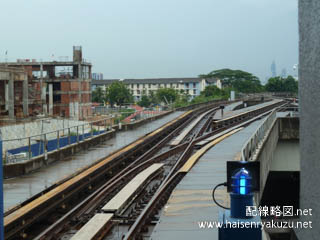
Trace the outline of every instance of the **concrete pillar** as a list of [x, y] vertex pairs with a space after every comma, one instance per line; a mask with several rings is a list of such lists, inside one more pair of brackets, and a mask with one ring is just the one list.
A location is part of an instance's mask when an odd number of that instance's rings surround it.
[[42, 89], [41, 93], [41, 97], [43, 105], [43, 114], [47, 115], [47, 106], [45, 98], [46, 100], [46, 86], [43, 86]]
[[9, 109], [9, 87], [7, 83], [5, 83], [5, 110], [8, 111]]
[[79, 79], [78, 80], [79, 88], [78, 97], [79, 101], [78, 108], [78, 113], [77, 120], [82, 119], [82, 110], [81, 95], [82, 87], [81, 89], [82, 85], [82, 68], [81, 64], [78, 64], [78, 75]]
[[49, 115], [51, 115], [52, 117], [53, 113], [53, 84], [49, 84]]
[[45, 114], [46, 116], [47, 112], [46, 97], [46, 87], [43, 81], [43, 65], [41, 62], [40, 67], [40, 83], [41, 95], [41, 99], [43, 114]]
[[25, 117], [28, 116], [28, 111], [29, 113], [28, 108], [28, 82], [27, 75], [24, 76], [23, 87], [23, 113]]
[[8, 89], [9, 87], [8, 94], [9, 92], [8, 97], [8, 104], [9, 118], [13, 119], [14, 117], [14, 77], [13, 73], [9, 73], [10, 78], [9, 79], [9, 80]]
[[70, 119], [72, 117], [74, 117], [74, 104], [75, 103], [71, 102], [69, 104], [69, 115]]
[[312, 209], [312, 216], [308, 215], [299, 217], [301, 221], [312, 221], [312, 228], [295, 229], [298, 239], [319, 239], [320, 233], [320, 189], [318, 184], [320, 180], [320, 119], [320, 41], [320, 0], [299, 0], [299, 91], [300, 119], [300, 165], [301, 169], [300, 176], [300, 208], [305, 209]]
[[74, 117], [76, 120], [80, 120], [80, 112], [79, 114], [80, 104], [78, 102], [74, 102]]

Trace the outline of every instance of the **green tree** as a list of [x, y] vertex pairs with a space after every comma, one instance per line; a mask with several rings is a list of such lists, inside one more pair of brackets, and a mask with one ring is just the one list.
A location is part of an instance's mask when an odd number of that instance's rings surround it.
[[160, 102], [169, 103], [175, 102], [179, 95], [176, 90], [175, 90], [171, 88], [161, 88], [157, 90], [156, 95], [158, 99]]
[[283, 78], [278, 76], [278, 77], [269, 78], [267, 84], [265, 85], [265, 89], [270, 92], [286, 92], [297, 93], [298, 91], [298, 81], [297, 81], [291, 76], [286, 77], [288, 78]]
[[101, 87], [99, 87], [95, 89], [92, 93], [92, 101], [95, 102], [102, 103], [104, 102], [105, 94], [105, 93]]
[[273, 78], [269, 78], [267, 84], [265, 86], [266, 90], [270, 92], [283, 92], [284, 90], [284, 81], [280, 78], [282, 77], [271, 77]]
[[189, 105], [189, 101], [191, 96], [186, 92], [182, 90], [182, 91], [179, 95], [177, 91], [176, 91], [178, 95], [178, 97], [176, 98], [174, 106], [177, 108], [177, 107], [181, 107]]
[[294, 79], [295, 78], [289, 75], [284, 81], [285, 88], [287, 92], [298, 93], [298, 81]]
[[200, 75], [200, 77], [205, 78], [218, 78], [221, 80], [224, 87], [232, 87], [237, 91], [245, 93], [261, 92], [263, 90], [263, 86], [262, 86], [260, 81], [259, 78], [252, 74], [251, 73], [240, 70], [224, 69], [219, 69], [221, 70], [216, 70], [209, 73], [208, 74]]
[[141, 99], [138, 103], [139, 106], [144, 107], [149, 107], [151, 104], [151, 102], [148, 96], [144, 95], [141, 97]]
[[157, 97], [155, 92], [153, 91], [149, 91], [149, 97], [148, 95], [151, 104], [158, 104], [159, 102], [158, 98]]
[[201, 93], [201, 95], [205, 96], [206, 97], [220, 96], [223, 95], [223, 91], [216, 86], [214, 85], [210, 85], [206, 87]]
[[106, 93], [106, 99], [110, 104], [112, 107], [115, 103], [116, 104], [120, 106], [124, 104], [125, 103], [132, 103], [133, 101], [133, 97], [126, 85], [121, 82], [114, 82], [107, 88]]

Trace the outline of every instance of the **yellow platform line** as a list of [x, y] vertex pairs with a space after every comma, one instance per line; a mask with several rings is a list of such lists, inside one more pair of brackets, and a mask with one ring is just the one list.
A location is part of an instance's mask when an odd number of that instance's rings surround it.
[[13, 212], [4, 218], [4, 226], [6, 226], [40, 205], [45, 203], [62, 192], [66, 190], [71, 186], [75, 184], [86, 177], [99, 168], [103, 166], [115, 158], [121, 155], [121, 154], [130, 150], [147, 139], [148, 139], [165, 128], [170, 126], [184, 117], [192, 113], [194, 110], [190, 110], [184, 113], [183, 114], [167, 123], [163, 126], [150, 133], [145, 136], [140, 138], [132, 143], [118, 150], [105, 158], [101, 161], [92, 166], [65, 182], [54, 188], [48, 192], [37, 198]]
[[218, 143], [222, 141], [226, 138], [243, 129], [243, 127], [239, 128], [238, 128], [227, 133], [222, 136], [215, 139], [209, 143], [199, 150], [189, 158], [187, 162], [180, 168], [179, 172], [189, 172], [189, 171], [200, 158], [203, 154], [207, 152], [207, 151]]

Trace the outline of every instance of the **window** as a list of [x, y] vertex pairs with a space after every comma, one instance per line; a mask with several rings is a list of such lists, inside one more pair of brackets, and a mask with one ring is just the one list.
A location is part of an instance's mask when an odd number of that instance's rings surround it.
[[179, 86], [178, 82], [176, 85], [176, 88], [180, 87]]
[[137, 88], [139, 88], [139, 84], [137, 82]]
[[134, 84], [131, 84], [131, 88], [133, 89], [134, 88]]
[[193, 93], [195, 96], [196, 94], [196, 90], [194, 88]]
[[145, 84], [143, 84], [143, 88], [145, 88]]
[[193, 83], [193, 88], [196, 88], [196, 83]]
[[186, 88], [189, 88], [189, 83], [186, 83]]
[[149, 82], [148, 87], [151, 88], [151, 84]]
[[144, 94], [146, 94], [146, 90], [142, 90], [142, 94], [146, 95]]
[[137, 94], [140, 94], [140, 90], [137, 90]]
[[170, 85], [171, 89], [173, 86], [173, 84], [171, 82]]

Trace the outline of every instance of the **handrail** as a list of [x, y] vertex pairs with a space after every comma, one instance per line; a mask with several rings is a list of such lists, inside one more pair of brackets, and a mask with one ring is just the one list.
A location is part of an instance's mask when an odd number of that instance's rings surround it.
[[109, 118], [105, 118], [98, 120], [90, 122], [88, 122], [72, 126], [67, 127], [54, 130], [53, 131], [45, 132], [38, 134], [25, 137], [12, 139], [3, 139], [3, 142], [16, 141], [20, 141], [24, 139], [32, 138], [46, 134], [56, 133], [57, 131], [61, 132], [62, 131], [67, 130], [71, 128], [75, 128], [80, 127], [87, 125], [94, 125], [96, 123], [103, 122], [107, 120], [112, 119], [112, 117], [107, 117]]
[[273, 110], [270, 114], [266, 119], [245, 143], [241, 151], [241, 161], [247, 161], [251, 160], [252, 157], [255, 150], [260, 143], [270, 130], [274, 124], [276, 120], [276, 114], [278, 110], [285, 106], [288, 103], [286, 103], [282, 105]]

